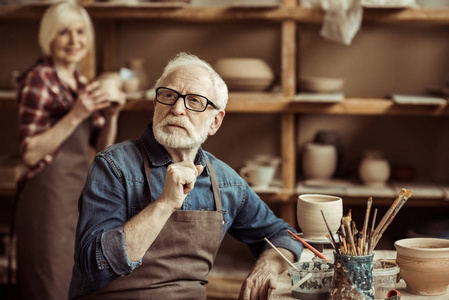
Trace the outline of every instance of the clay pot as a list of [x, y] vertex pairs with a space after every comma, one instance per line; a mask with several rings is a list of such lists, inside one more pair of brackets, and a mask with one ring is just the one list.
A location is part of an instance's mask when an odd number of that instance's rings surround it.
[[395, 247], [397, 251], [397, 256], [396, 261], [400, 268], [400, 273], [407, 285], [406, 289], [410, 293], [418, 295], [442, 295], [447, 293], [449, 282], [449, 240], [445, 239], [431, 238], [407, 238], [395, 242]]
[[320, 210], [322, 210], [332, 233], [336, 233], [340, 225], [343, 212], [342, 198], [334, 196], [315, 194], [305, 194], [298, 197], [297, 206], [297, 222], [303, 234], [303, 237], [307, 239], [327, 239], [326, 236], [329, 232], [327, 228]]
[[256, 58], [221, 58], [216, 61], [213, 66], [215, 70], [222, 78], [226, 83], [230, 91], [266, 91], [272, 84], [274, 79], [274, 75], [272, 70], [268, 64], [264, 60]]
[[305, 179], [330, 179], [334, 174], [336, 170], [337, 166], [338, 159], [337, 150], [334, 145], [313, 143], [307, 143], [304, 147], [302, 158], [303, 175]]
[[100, 82], [100, 88], [106, 90], [108, 94], [108, 100], [112, 102], [114, 102], [119, 101], [119, 100], [121, 96], [122, 82], [120, 78], [120, 74], [117, 72], [105, 72], [100, 75], [97, 80]]
[[359, 175], [362, 182], [366, 185], [373, 187], [383, 187], [387, 182], [390, 176], [390, 167], [389, 162], [385, 159], [380, 151], [368, 150], [370, 151], [365, 151], [364, 156], [361, 161], [359, 167]]

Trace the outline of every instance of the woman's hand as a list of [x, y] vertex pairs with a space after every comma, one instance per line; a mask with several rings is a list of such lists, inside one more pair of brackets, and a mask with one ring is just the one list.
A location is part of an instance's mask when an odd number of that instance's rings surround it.
[[81, 120], [83, 120], [87, 118], [94, 112], [111, 106], [110, 102], [108, 101], [107, 92], [99, 88], [99, 82], [94, 82], [87, 85], [85, 89], [79, 92], [77, 99], [72, 109], [72, 113]]
[[106, 108], [104, 111], [104, 116], [107, 118], [117, 115], [124, 107], [126, 103], [126, 94], [122, 92], [120, 92], [120, 95], [117, 101], [110, 102], [111, 105], [107, 107]]

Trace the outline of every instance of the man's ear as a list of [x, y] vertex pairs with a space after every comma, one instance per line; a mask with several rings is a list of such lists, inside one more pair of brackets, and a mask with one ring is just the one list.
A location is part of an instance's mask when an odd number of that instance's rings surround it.
[[213, 135], [217, 132], [221, 125], [225, 115], [225, 111], [223, 110], [219, 110], [217, 115], [215, 116], [208, 133], [210, 137], [211, 136]]

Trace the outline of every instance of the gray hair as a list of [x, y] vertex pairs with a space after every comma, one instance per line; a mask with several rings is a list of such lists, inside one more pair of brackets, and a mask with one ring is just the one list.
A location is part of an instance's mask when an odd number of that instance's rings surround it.
[[94, 40], [94, 34], [92, 22], [87, 12], [83, 7], [72, 1], [64, 1], [50, 6], [45, 12], [42, 18], [40, 25], [38, 41], [44, 55], [51, 55], [51, 44], [60, 31], [70, 26], [71, 23], [80, 19], [80, 18], [84, 21], [89, 39], [89, 48], [92, 47]]
[[182, 52], [181, 52], [169, 61], [164, 70], [160, 78], [156, 82], [155, 88], [160, 87], [167, 77], [173, 72], [183, 67], [197, 66], [202, 68], [208, 72], [214, 88], [215, 98], [213, 102], [220, 110], [225, 110], [228, 100], [228, 89], [226, 84], [216, 71], [214, 70], [210, 64], [201, 59], [194, 55]]

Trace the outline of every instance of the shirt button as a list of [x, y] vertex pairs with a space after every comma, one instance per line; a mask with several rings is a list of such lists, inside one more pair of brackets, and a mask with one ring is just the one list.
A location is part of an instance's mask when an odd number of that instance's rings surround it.
[[105, 260], [102, 260], [101, 263], [102, 266], [106, 266], [107, 264]]

